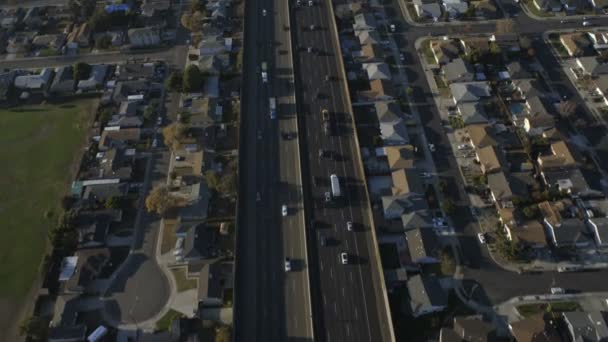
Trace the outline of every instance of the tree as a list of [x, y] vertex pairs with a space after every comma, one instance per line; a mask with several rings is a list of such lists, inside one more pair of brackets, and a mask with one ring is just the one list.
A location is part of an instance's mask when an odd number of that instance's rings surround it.
[[220, 179], [217, 173], [213, 170], [207, 170], [204, 175], [204, 178], [209, 188], [213, 189], [217, 191], [220, 183]]
[[183, 73], [179, 71], [173, 71], [169, 76], [166, 81], [165, 84], [168, 89], [172, 91], [179, 92], [183, 91], [182, 90], [183, 82]]
[[236, 194], [237, 185], [236, 173], [232, 171], [228, 171], [223, 177], [221, 177], [217, 190], [222, 193], [229, 196]]
[[564, 100], [566, 101], [561, 101], [558, 106], [558, 111], [561, 116], [565, 118], [569, 118], [574, 114], [576, 113], [577, 109], [577, 104], [574, 102], [570, 100]]
[[169, 209], [177, 207], [181, 202], [180, 198], [170, 193], [168, 188], [166, 185], [160, 184], [153, 189], [147, 197], [145, 201], [146, 209], [150, 212], [154, 212], [160, 215], [164, 215]]
[[164, 143], [172, 149], [174, 150], [178, 148], [185, 137], [189, 129], [189, 126], [181, 123], [173, 123], [163, 128]]
[[523, 210], [523, 214], [529, 219], [531, 219], [535, 217], [539, 214], [539, 209], [537, 205], [536, 204], [532, 204], [534, 205], [526, 206]]
[[452, 199], [448, 198], [445, 198], [442, 204], [443, 211], [448, 215], [452, 215], [455, 212], [456, 208], [456, 207]]
[[112, 113], [109, 108], [104, 108], [99, 110], [98, 121], [103, 125], [104, 125], [111, 119]]
[[95, 41], [95, 47], [98, 49], [108, 49], [112, 44], [112, 39], [110, 35], [103, 35]]
[[205, 16], [205, 14], [201, 11], [194, 11], [196, 12], [183, 14], [180, 21], [183, 26], [192, 32], [196, 32], [201, 31], [202, 27], [202, 22]]
[[495, 30], [496, 34], [503, 34], [512, 33], [514, 28], [514, 24], [513, 20], [509, 19], [505, 19], [501, 20], [496, 21], [496, 28]]
[[215, 335], [214, 342], [230, 342], [231, 340], [231, 331], [229, 326], [220, 326], [215, 328]]
[[199, 69], [196, 65], [190, 64], [186, 69], [184, 73], [183, 80], [183, 91], [188, 92], [195, 92], [199, 91], [202, 87], [204, 79], [202, 74]]
[[78, 62], [74, 65], [73, 76], [76, 81], [87, 79], [89, 76], [92, 68], [89, 64], [82, 62]]
[[116, 196], [112, 196], [106, 200], [105, 207], [108, 209], [119, 209], [121, 206], [121, 198]]
[[179, 120], [180, 123], [185, 124], [189, 124], [192, 115], [191, 113], [186, 111], [182, 111], [178, 116]]
[[47, 322], [43, 319], [37, 316], [31, 316], [22, 322], [19, 327], [19, 331], [20, 335], [28, 338], [28, 340], [35, 341], [45, 341], [48, 327]]

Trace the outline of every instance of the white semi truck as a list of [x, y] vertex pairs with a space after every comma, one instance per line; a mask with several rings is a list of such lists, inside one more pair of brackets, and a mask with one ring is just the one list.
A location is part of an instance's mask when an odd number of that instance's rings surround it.
[[335, 198], [337, 198], [341, 196], [341, 192], [340, 188], [339, 179], [336, 174], [331, 174], [330, 176], [331, 188], [332, 192], [332, 196]]

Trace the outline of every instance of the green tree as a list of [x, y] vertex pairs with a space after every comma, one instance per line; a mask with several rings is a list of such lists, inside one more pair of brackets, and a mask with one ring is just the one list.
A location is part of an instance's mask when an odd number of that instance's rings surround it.
[[456, 207], [454, 201], [450, 198], [445, 198], [442, 204], [443, 211], [448, 215], [451, 215], [455, 213]]
[[199, 68], [195, 65], [191, 64], [186, 69], [184, 73], [183, 80], [183, 91], [188, 92], [197, 92], [201, 90], [204, 81], [203, 76]]
[[77, 81], [87, 79], [90, 75], [92, 67], [88, 64], [83, 62], [77, 62], [74, 66], [74, 72], [73, 70], [74, 79]]
[[108, 209], [119, 209], [121, 206], [121, 198], [117, 196], [112, 196], [106, 200], [105, 207]]
[[112, 40], [111, 36], [107, 35], [103, 35], [95, 41], [95, 47], [98, 49], [102, 50], [110, 48], [112, 44]]
[[165, 85], [170, 91], [181, 92], [183, 88], [183, 75], [184, 74], [179, 71], [173, 71], [166, 80]]
[[217, 190], [221, 193], [230, 196], [234, 196], [232, 195], [236, 194], [237, 184], [236, 173], [229, 170], [226, 174], [221, 177]]
[[46, 339], [48, 326], [45, 320], [37, 316], [31, 316], [22, 322], [19, 327], [19, 332], [21, 336], [25, 336], [31, 341], [45, 341]]
[[108, 108], [102, 108], [104, 109], [100, 109], [98, 118], [99, 122], [103, 125], [107, 124], [107, 122], [111, 119], [112, 115], [112, 113], [110, 109]]
[[532, 205], [526, 206], [522, 211], [525, 216], [530, 219], [534, 218], [535, 217], [539, 214], [539, 210], [538, 205], [534, 204]]
[[220, 178], [217, 173], [213, 170], [207, 170], [204, 175], [204, 178], [209, 188], [213, 189], [217, 191], [220, 183]]

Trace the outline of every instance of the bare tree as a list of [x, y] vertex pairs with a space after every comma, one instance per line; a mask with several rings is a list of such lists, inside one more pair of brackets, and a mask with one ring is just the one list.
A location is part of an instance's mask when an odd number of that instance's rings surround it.
[[150, 193], [147, 197], [145, 201], [146, 209], [150, 212], [155, 212], [160, 215], [164, 215], [169, 209], [177, 207], [181, 204], [181, 199], [178, 197], [170, 193], [167, 186], [162, 184], [155, 187]]

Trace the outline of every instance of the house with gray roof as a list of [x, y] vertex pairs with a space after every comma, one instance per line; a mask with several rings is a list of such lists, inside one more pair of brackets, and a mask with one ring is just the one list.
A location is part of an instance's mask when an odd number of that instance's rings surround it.
[[355, 32], [355, 34], [358, 38], [361, 45], [370, 44], [380, 44], [381, 40], [379, 33], [376, 31], [357, 31], [359, 32]]
[[399, 106], [396, 102], [375, 102], [374, 105], [378, 119], [379, 123], [391, 123], [399, 121], [403, 115]]
[[224, 305], [225, 292], [233, 289], [234, 279], [233, 271], [234, 267], [233, 263], [229, 262], [213, 262], [211, 263], [204, 264], [199, 272], [198, 280], [198, 295], [199, 307], [219, 307]]
[[103, 64], [96, 64], [91, 66], [91, 71], [88, 79], [79, 81], [77, 85], [77, 88], [82, 91], [86, 91], [95, 90], [101, 88], [108, 74], [109, 69], [109, 65]]
[[138, 48], [156, 46], [160, 45], [161, 41], [160, 34], [158, 29], [154, 27], [145, 27], [141, 28], [134, 28], [128, 30], [128, 36], [131, 47]]
[[414, 211], [428, 209], [428, 205], [424, 196], [422, 195], [410, 192], [411, 193], [397, 195], [385, 196], [381, 198], [384, 216], [386, 220], [396, 219], [400, 219], [403, 214]]
[[441, 249], [437, 235], [433, 229], [429, 228], [417, 228], [405, 232], [408, 248], [412, 262], [418, 264], [425, 264], [440, 263], [439, 256]]
[[556, 226], [549, 221], [544, 219], [545, 226], [547, 227], [548, 237], [555, 247], [575, 247], [580, 248], [587, 247], [593, 243], [593, 236], [583, 221], [577, 218], [567, 218], [561, 220]]
[[504, 172], [495, 172], [487, 175], [487, 179], [488, 185], [492, 199], [499, 207], [499, 208], [512, 207], [512, 201], [515, 197], [524, 198], [528, 196], [528, 186], [518, 178], [512, 177]]
[[54, 75], [54, 70], [51, 68], [44, 68], [38, 74], [17, 76], [14, 81], [14, 85], [17, 89], [29, 91], [46, 91], [51, 85], [52, 80]]
[[354, 15], [353, 31], [371, 31], [375, 30], [377, 25], [376, 20], [372, 12], [365, 12]]
[[390, 80], [392, 77], [388, 64], [384, 63], [362, 63], [362, 67], [366, 72], [369, 80]]
[[489, 122], [486, 116], [486, 113], [483, 104], [479, 102], [464, 102], [457, 105], [458, 110], [462, 117], [464, 124], [467, 125], [484, 124]]
[[76, 82], [73, 76], [73, 66], [63, 66], [55, 68], [55, 76], [49, 90], [53, 94], [74, 94]]
[[463, 0], [442, 0], [443, 5], [445, 12], [447, 12], [450, 18], [451, 19], [455, 19], [460, 17], [465, 13], [467, 12], [469, 6], [467, 2]]
[[397, 121], [391, 122], [380, 122], [380, 128], [381, 138], [384, 144], [389, 146], [404, 145], [409, 144], [409, 137], [405, 123], [401, 118]]
[[138, 116], [117, 115], [113, 115], [106, 125], [108, 127], [132, 128], [138, 128], [143, 126], [143, 120]]
[[576, 62], [577, 66], [582, 69], [583, 73], [590, 76], [595, 77], [608, 74], [608, 63], [595, 56], [589, 56], [587, 57], [577, 57]]
[[537, 96], [527, 97], [524, 107], [525, 106], [526, 113], [524, 119], [524, 130], [530, 135], [536, 136], [542, 134], [543, 132], [555, 127], [555, 121], [552, 115], [547, 110], [541, 98]]
[[491, 96], [491, 91], [489, 86], [487, 82], [479, 81], [473, 82], [453, 83], [449, 85], [454, 103], [457, 104], [464, 102], [476, 102]]
[[608, 246], [608, 217], [594, 217], [587, 219], [586, 223], [589, 229], [593, 235], [595, 242], [598, 247], [604, 247]]
[[438, 21], [442, 14], [442, 10], [441, 7], [437, 1], [425, 0], [413, 0], [414, 8], [418, 17], [423, 18], [427, 18], [431, 19], [436, 22]]
[[574, 198], [595, 198], [604, 196], [601, 187], [593, 187], [587, 180], [579, 168], [566, 168], [564, 169], [556, 169], [542, 170], [540, 174], [545, 185], [560, 192], [567, 193]]
[[525, 69], [521, 62], [517, 61], [511, 61], [506, 65], [506, 69], [509, 75], [509, 79], [513, 80], [520, 79], [531, 79], [533, 78], [532, 74]]
[[539, 10], [547, 12], [560, 12], [562, 9], [562, 5], [560, 0], [533, 0], [534, 6]]
[[446, 79], [449, 83], [460, 82], [470, 82], [474, 80], [475, 74], [473, 66], [467, 61], [461, 58], [457, 58], [444, 65], [442, 69]]
[[448, 302], [447, 296], [440, 284], [439, 279], [433, 276], [427, 276], [415, 275], [407, 280], [407, 287], [410, 301], [409, 306], [410, 312], [413, 317], [418, 317], [436, 312], [440, 312], [446, 309]]
[[600, 342], [608, 340], [608, 328], [606, 320], [607, 317], [605, 312], [599, 311], [570, 311], [568, 312], [563, 312], [562, 315], [563, 320], [567, 328], [569, 335], [571, 341], [582, 342]]
[[431, 229], [433, 226], [433, 217], [430, 211], [425, 209], [419, 210], [407, 210], [401, 215], [401, 219], [403, 230], [407, 232], [408, 231], [419, 228], [424, 229]]

